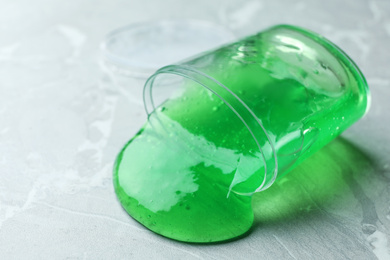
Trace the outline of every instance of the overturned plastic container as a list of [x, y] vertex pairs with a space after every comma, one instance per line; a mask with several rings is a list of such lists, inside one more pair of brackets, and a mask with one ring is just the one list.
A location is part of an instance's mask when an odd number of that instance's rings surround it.
[[280, 25], [241, 40], [201, 54], [177, 64], [161, 68], [147, 80], [144, 90], [144, 101], [149, 120], [141, 132], [127, 144], [118, 157], [114, 175], [114, 182], [119, 199], [129, 214], [148, 228], [162, 235], [179, 240], [194, 242], [210, 242], [230, 239], [245, 233], [251, 226], [253, 219], [249, 196], [269, 187], [280, 177], [336, 137], [363, 116], [368, 111], [370, 100], [369, 90], [363, 75], [353, 61], [339, 48], [318, 34], [294, 26]]

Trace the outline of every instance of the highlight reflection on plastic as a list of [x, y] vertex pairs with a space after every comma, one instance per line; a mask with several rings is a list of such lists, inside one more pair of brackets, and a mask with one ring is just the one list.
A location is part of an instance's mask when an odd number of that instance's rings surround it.
[[[254, 219], [251, 203], [253, 193], [266, 189], [278, 178], [325, 145], [365, 114], [369, 104], [369, 93], [364, 77], [347, 55], [330, 42], [318, 35], [300, 28], [285, 25], [275, 27], [237, 42], [203, 54], [183, 63], [162, 68], [147, 81], [145, 88], [145, 105], [150, 117], [139, 133], [128, 142], [118, 156], [114, 171], [115, 190], [122, 205], [132, 217], [154, 232], [173, 239], [192, 242], [212, 242], [230, 239], [240, 236], [250, 229]], [[161, 97], [166, 94], [158, 103], [154, 97]]]

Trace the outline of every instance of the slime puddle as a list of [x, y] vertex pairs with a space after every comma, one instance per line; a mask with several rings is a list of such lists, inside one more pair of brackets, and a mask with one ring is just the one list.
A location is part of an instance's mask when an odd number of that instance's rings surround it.
[[[118, 156], [114, 171], [114, 184], [117, 195], [123, 207], [136, 220], [154, 232], [173, 239], [192, 242], [211, 242], [227, 240], [241, 235], [250, 229], [254, 217], [251, 206], [251, 197], [237, 194], [234, 190], [235, 186], [253, 190], [261, 184], [262, 179], [258, 176], [257, 181], [252, 181], [250, 185], [243, 185], [244, 181], [264, 172], [260, 153], [248, 148], [256, 145], [250, 134], [237, 116], [226, 106], [220, 105], [221, 101], [195, 86], [198, 90], [193, 93], [190, 87], [184, 97], [169, 101], [149, 115], [148, 121], [135, 137], [129, 141]], [[220, 120], [216, 120], [212, 115], [193, 117], [191, 121], [186, 120], [191, 113], [182, 109], [182, 102], [190, 103], [189, 96], [201, 101], [195, 113], [218, 113]]]
[[[228, 191], [238, 167], [236, 163], [242, 155], [236, 154], [231, 150], [224, 148], [218, 148], [201, 137], [195, 137], [175, 122], [171, 122], [170, 129], [175, 131], [176, 135], [171, 135], [160, 126], [156, 115], [152, 115], [147, 125], [127, 144], [118, 157], [115, 172], [114, 182], [117, 194], [122, 205], [132, 217], [151, 230], [162, 235], [178, 240], [196, 242], [208, 242], [225, 240], [243, 234], [251, 227], [253, 220], [253, 215], [251, 207], [251, 197], [238, 195]], [[192, 147], [180, 138], [192, 138]], [[166, 122], [172, 121], [160, 114], [159, 118]], [[206, 153], [202, 155], [195, 151], [200, 148]]]

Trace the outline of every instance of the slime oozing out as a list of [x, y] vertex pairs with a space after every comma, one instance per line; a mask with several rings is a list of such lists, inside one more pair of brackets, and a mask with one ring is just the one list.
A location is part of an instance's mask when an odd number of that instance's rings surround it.
[[[192, 67], [191, 71], [202, 71], [229, 88], [229, 92], [219, 91], [220, 86], [212, 82], [205, 86], [197, 77], [184, 77], [179, 73], [172, 73], [173, 67], [162, 68], [162, 74], [173, 75], [172, 83], [184, 87], [180, 94], [168, 99], [149, 115], [148, 121], [135, 137], [129, 141], [118, 156], [114, 171], [115, 190], [122, 205], [131, 216], [152, 231], [174, 239], [193, 242], [209, 242], [227, 240], [241, 235], [250, 229], [253, 219], [250, 194], [272, 183], [274, 175], [269, 174], [271, 167], [283, 174], [334, 138], [364, 114], [367, 106], [367, 89], [364, 81], [353, 63], [337, 48], [314, 35], [309, 35], [287, 26], [280, 26], [201, 56], [183, 64], [183, 68]], [[245, 106], [253, 113], [248, 114]], [[324, 47], [319, 42], [330, 45]]]

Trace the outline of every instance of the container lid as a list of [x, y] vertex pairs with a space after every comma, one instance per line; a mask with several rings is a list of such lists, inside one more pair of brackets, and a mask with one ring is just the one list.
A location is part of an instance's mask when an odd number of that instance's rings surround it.
[[205, 21], [197, 20], [164, 20], [161, 21], [137, 24], [131, 25], [115, 30], [107, 35], [101, 45], [101, 49], [104, 62], [111, 67], [133, 77], [142, 78], [147, 78], [159, 68], [179, 61], [194, 55], [219, 46], [235, 39], [234, 34], [222, 26]]

